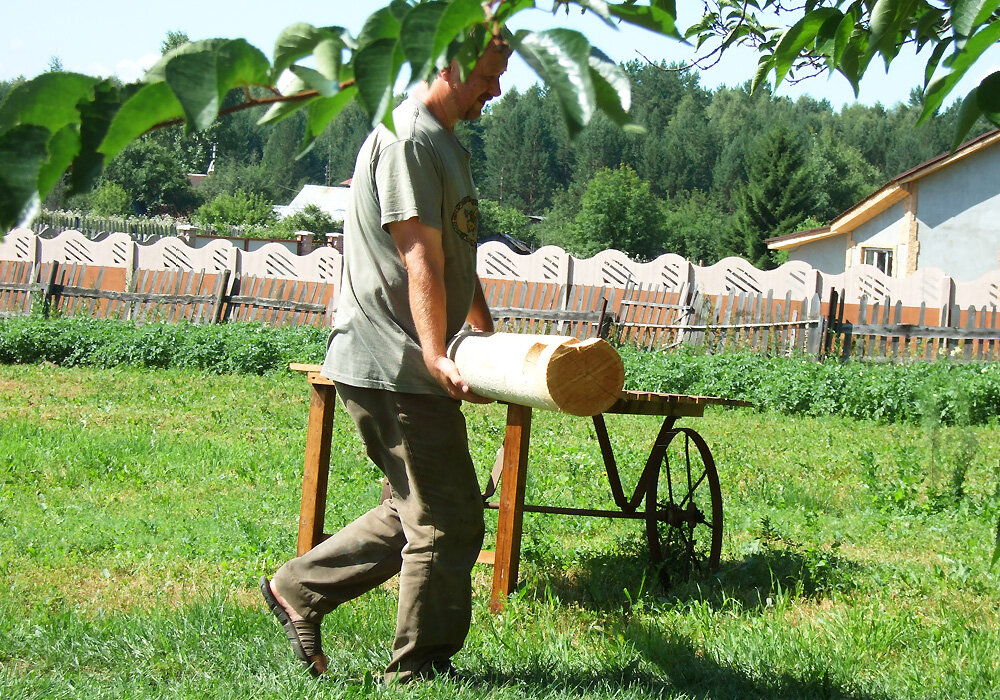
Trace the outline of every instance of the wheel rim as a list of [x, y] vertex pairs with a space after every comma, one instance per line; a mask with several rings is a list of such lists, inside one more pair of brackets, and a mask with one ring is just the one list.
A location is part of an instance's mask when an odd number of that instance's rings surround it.
[[721, 551], [723, 519], [720, 483], [714, 461], [705, 441], [697, 432], [689, 428], [676, 428], [666, 434], [666, 443], [657, 478], [649, 480], [646, 492], [646, 521], [647, 537], [652, 559], [658, 568], [661, 581], [665, 586], [679, 575], [685, 578], [710, 574], [718, 568]]

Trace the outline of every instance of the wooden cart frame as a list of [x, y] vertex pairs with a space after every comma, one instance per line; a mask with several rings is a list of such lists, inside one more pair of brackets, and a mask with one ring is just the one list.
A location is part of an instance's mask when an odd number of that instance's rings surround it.
[[[504, 443], [484, 493], [485, 506], [498, 510], [496, 549], [482, 552], [479, 562], [494, 564], [490, 609], [502, 611], [506, 597], [514, 590], [518, 579], [523, 513], [532, 512], [644, 520], [652, 560], [659, 565], [677, 556], [688, 569], [713, 570], [719, 564], [723, 527], [721, 491], [716, 464], [704, 439], [690, 427], [674, 427], [677, 419], [701, 417], [707, 405], [750, 406], [748, 402], [731, 399], [627, 391], [607, 412], [592, 417], [616, 510], [529, 505], [524, 503], [530, 441], [532, 407], [508, 403]], [[336, 391], [332, 382], [319, 374], [319, 366], [293, 364], [290, 369], [307, 372], [311, 393], [297, 548], [299, 556], [325, 540], [324, 524]], [[605, 421], [604, 414], [648, 415], [663, 418], [660, 427], [631, 497], [626, 497]], [[490, 501], [499, 481], [499, 501]]]

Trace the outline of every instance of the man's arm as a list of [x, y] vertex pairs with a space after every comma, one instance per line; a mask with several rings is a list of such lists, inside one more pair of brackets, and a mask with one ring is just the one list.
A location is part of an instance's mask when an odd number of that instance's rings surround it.
[[473, 393], [462, 377], [456, 365], [446, 354], [446, 330], [447, 326], [446, 297], [444, 282], [444, 256], [441, 231], [422, 223], [415, 217], [404, 221], [389, 223], [388, 229], [393, 238], [408, 275], [410, 309], [413, 317], [426, 366], [442, 387], [455, 399], [487, 404], [490, 400]]
[[475, 331], [489, 332], [493, 332], [494, 328], [493, 320], [487, 303], [485, 297], [481, 282], [477, 276], [476, 281], [476, 287], [472, 304], [466, 320]]

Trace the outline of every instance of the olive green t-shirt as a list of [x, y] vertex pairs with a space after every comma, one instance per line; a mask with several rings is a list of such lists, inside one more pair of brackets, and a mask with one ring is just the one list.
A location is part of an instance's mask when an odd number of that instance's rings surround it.
[[425, 367], [409, 303], [407, 273], [386, 225], [416, 217], [424, 224], [442, 230], [447, 317], [447, 341], [462, 328], [471, 307], [476, 281], [476, 250], [479, 222], [477, 193], [471, 176], [470, 155], [451, 132], [445, 129], [419, 100], [410, 97], [393, 112], [395, 135], [381, 124], [366, 138], [357, 158], [344, 225], [344, 272], [334, 327], [322, 372], [325, 377], [354, 386], [410, 393], [448, 395]]

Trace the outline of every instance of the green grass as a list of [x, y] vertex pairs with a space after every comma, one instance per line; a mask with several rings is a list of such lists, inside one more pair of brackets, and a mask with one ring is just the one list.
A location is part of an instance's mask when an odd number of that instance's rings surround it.
[[[477, 566], [473, 631], [457, 662], [471, 678], [457, 686], [438, 681], [405, 691], [414, 697], [695, 698], [851, 698], [1000, 697], [1000, 579], [989, 567], [1000, 509], [1000, 436], [993, 426], [887, 425], [841, 418], [791, 417], [748, 410], [713, 410], [704, 418], [685, 422], [705, 435], [719, 465], [726, 516], [723, 562], [718, 575], [661, 588], [649, 566], [640, 522], [527, 514], [520, 585], [503, 616], [487, 612], [490, 568]], [[189, 370], [98, 369], [0, 365], [0, 698], [86, 697], [397, 697], [374, 682], [388, 659], [396, 603], [391, 583], [344, 607], [323, 622], [333, 675], [315, 682], [298, 668], [277, 625], [259, 601], [255, 581], [294, 553], [308, 392], [300, 375], [218, 375]], [[535, 503], [611, 507], [594, 432], [584, 419], [535, 412], [527, 499]], [[377, 500], [379, 483], [342, 411], [337, 411], [327, 530], [348, 522]], [[655, 418], [615, 417], [608, 422], [626, 481], [634, 479], [656, 429]], [[503, 408], [467, 406], [473, 455], [485, 476], [502, 436]]]

